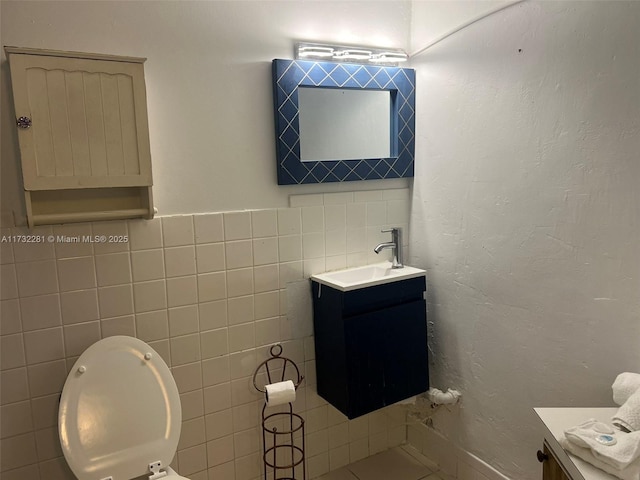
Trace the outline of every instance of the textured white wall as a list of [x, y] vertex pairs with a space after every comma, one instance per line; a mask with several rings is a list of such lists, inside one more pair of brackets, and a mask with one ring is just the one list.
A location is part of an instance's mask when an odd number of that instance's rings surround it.
[[[1, 45], [106, 53], [147, 57], [145, 66], [154, 180], [154, 199], [161, 215], [287, 206], [288, 195], [292, 194], [387, 188], [406, 188], [410, 182], [405, 179], [305, 186], [278, 187], [276, 177], [271, 77], [271, 59], [292, 58], [294, 42], [300, 40], [407, 48], [409, 40], [410, 1], [309, 1], [301, 2], [256, 0], [252, 1], [70, 1], [40, 2], [2, 1]], [[14, 210], [23, 215], [22, 189], [9, 88], [9, 73], [3, 50], [2, 55], [2, 210]]]
[[[444, 434], [513, 479], [540, 479], [535, 453], [541, 443], [542, 431], [531, 408], [535, 406], [603, 406], [612, 404], [610, 386], [617, 372], [640, 369], [640, 191], [637, 186], [640, 175], [640, 2], [524, 2], [477, 23], [433, 47], [412, 62], [418, 73], [417, 124], [417, 166], [411, 224], [411, 263], [428, 268], [430, 340], [433, 386], [458, 388], [465, 394], [460, 416]], [[440, 6], [420, 1], [413, 3], [413, 51], [431, 34], [424, 31]]]
[[413, 54], [429, 44], [457, 29], [467, 23], [481, 16], [494, 9], [510, 4], [512, 0], [484, 0], [480, 1], [474, 0], [412, 0], [412, 17], [411, 46], [410, 53]]

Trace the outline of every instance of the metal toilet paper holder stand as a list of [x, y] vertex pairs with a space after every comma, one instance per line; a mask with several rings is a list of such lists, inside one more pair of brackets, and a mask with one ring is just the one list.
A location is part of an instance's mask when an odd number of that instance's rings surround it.
[[[266, 400], [262, 410], [262, 435], [264, 480], [306, 480], [305, 441], [305, 434], [304, 419], [293, 411], [292, 402], [276, 407], [267, 407]], [[261, 363], [256, 369], [253, 376], [253, 385], [259, 392], [266, 393], [265, 385], [288, 380], [292, 380], [296, 391], [304, 378], [300, 373], [298, 366], [291, 359], [281, 356], [283, 349], [279, 343], [270, 348], [271, 357]], [[278, 409], [282, 410], [267, 414], [267, 408]], [[264, 381], [264, 386], [259, 388], [259, 379]], [[267, 476], [271, 469], [272, 477]], [[301, 471], [302, 476], [295, 476]]]

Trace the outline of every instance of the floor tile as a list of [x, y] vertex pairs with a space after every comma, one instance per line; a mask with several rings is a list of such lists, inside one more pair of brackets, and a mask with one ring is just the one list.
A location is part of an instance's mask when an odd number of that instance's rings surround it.
[[360, 480], [388, 480], [392, 478], [400, 480], [419, 480], [434, 472], [421, 463], [402, 449], [388, 450], [354, 463], [345, 467], [349, 470]]
[[412, 446], [408, 445], [404, 445], [399, 447], [418, 461], [425, 466], [431, 470], [431, 471], [436, 472], [439, 468], [437, 464], [425, 456]]
[[356, 476], [349, 471], [346, 467], [333, 471], [326, 474], [316, 479], [318, 480], [360, 480]]
[[421, 480], [456, 480], [456, 477], [446, 474], [443, 472], [437, 472], [420, 479]]

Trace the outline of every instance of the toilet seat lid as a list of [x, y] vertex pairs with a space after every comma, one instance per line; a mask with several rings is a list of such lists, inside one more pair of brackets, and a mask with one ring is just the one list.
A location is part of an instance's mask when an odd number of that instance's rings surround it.
[[98, 480], [111, 477], [115, 480], [126, 480], [149, 473], [149, 463], [160, 462], [164, 468], [171, 462], [176, 451], [181, 429], [181, 407], [177, 387], [169, 369], [158, 353], [145, 343], [133, 337], [116, 336], [103, 339], [92, 345], [80, 356], [69, 374], [63, 389], [59, 410], [59, 432], [63, 453], [71, 469], [79, 480]]

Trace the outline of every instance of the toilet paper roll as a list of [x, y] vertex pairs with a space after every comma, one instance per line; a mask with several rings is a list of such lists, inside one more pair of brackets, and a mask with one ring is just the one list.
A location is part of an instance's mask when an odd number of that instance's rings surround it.
[[272, 384], [265, 385], [266, 392], [265, 397], [266, 405], [271, 407], [287, 403], [294, 402], [296, 398], [296, 390], [293, 381], [289, 380]]

